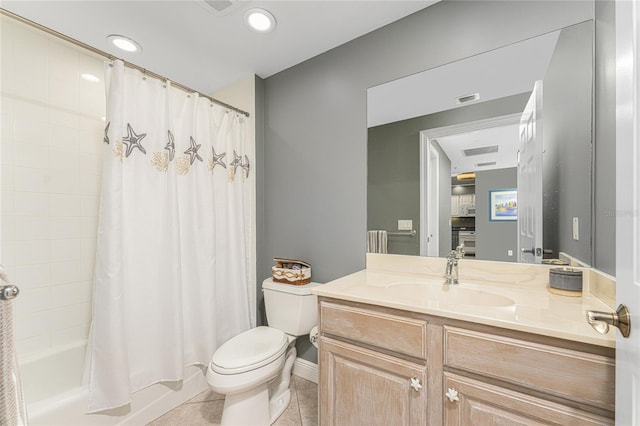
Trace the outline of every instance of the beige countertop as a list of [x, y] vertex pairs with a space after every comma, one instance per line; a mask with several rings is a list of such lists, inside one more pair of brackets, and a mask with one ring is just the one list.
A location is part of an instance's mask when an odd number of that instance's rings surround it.
[[563, 296], [550, 293], [547, 288], [549, 266], [468, 260], [461, 260], [459, 269], [460, 285], [444, 285], [445, 259], [392, 255], [375, 255], [367, 254], [367, 269], [351, 274], [315, 288], [312, 292], [321, 296], [387, 307], [477, 323], [608, 347], [615, 347], [615, 329], [611, 328], [606, 335], [598, 334], [585, 320], [586, 309], [611, 312], [612, 308], [589, 292], [590, 270], [583, 270], [583, 291], [580, 297]]

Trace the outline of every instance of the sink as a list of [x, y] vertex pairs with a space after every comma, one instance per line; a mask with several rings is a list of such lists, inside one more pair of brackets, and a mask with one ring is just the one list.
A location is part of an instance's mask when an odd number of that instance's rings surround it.
[[393, 288], [411, 295], [411, 296], [427, 302], [432, 301], [444, 305], [454, 306], [459, 305], [477, 306], [500, 307], [513, 306], [514, 302], [511, 298], [497, 294], [477, 289], [467, 288], [457, 285], [446, 285], [441, 282], [399, 282], [390, 284], [387, 288]]

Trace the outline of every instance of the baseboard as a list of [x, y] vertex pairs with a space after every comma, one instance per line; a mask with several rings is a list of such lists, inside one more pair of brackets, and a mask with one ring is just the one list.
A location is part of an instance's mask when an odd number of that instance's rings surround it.
[[[145, 398], [136, 398], [140, 392], [134, 394], [132, 400], [132, 406], [139, 406], [136, 412], [129, 415], [117, 425], [122, 426], [147, 424], [152, 421], [182, 404], [207, 389], [208, 385], [205, 376], [200, 368], [196, 366], [190, 366], [185, 369], [186, 377], [181, 382], [173, 383], [167, 383], [163, 385], [157, 384], [151, 387], [161, 387], [156, 395]], [[151, 389], [145, 388], [143, 392]]]
[[298, 357], [294, 363], [293, 370], [293, 374], [317, 384], [318, 382], [318, 368], [317, 364]]

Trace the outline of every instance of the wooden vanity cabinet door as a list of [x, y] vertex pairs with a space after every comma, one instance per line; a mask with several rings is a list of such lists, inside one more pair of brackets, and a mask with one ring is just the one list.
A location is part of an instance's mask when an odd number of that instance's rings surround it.
[[[444, 422], [445, 426], [491, 425], [573, 425], [577, 426], [600, 425], [614, 425], [613, 420], [559, 404], [465, 377], [450, 373], [445, 373], [443, 385]], [[451, 401], [446, 395], [454, 396]]]
[[426, 366], [326, 337], [321, 337], [319, 341], [320, 389], [319, 421], [321, 425], [426, 425], [427, 393], [426, 388], [427, 370]]

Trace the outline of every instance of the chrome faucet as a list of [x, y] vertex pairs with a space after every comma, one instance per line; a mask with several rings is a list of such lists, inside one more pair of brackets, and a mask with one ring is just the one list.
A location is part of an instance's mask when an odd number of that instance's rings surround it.
[[458, 262], [464, 255], [464, 245], [459, 245], [455, 250], [451, 250], [447, 258], [446, 270], [445, 271], [445, 285], [454, 285], [459, 284]]

